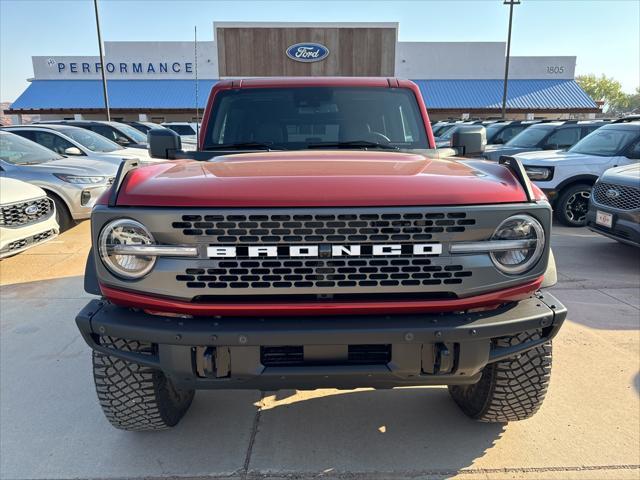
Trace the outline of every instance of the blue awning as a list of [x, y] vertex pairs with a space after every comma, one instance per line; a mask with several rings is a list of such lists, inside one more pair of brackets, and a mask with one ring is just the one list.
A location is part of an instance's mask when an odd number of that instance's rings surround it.
[[[597, 109], [595, 103], [580, 87], [574, 80], [525, 80], [520, 79], [508, 81], [507, 109], [537, 110], [554, 110]], [[428, 109], [501, 109], [504, 84], [504, 80], [413, 80], [418, 84]]]
[[[110, 80], [108, 84], [110, 106], [114, 109], [145, 109], [166, 110], [195, 108], [195, 80]], [[101, 80], [34, 80], [11, 106], [11, 110], [18, 111], [100, 109], [104, 107]], [[432, 110], [496, 110], [501, 108], [503, 89], [503, 80], [413, 80], [418, 84], [428, 108]], [[507, 108], [531, 111], [540, 110], [555, 110], [559, 111], [597, 109], [595, 103], [578, 85], [574, 80], [509, 80]], [[218, 80], [198, 80], [198, 107], [203, 108], [206, 104], [208, 94]]]
[[[184, 109], [195, 108], [196, 82], [191, 80], [108, 80], [108, 92], [110, 107], [116, 109]], [[11, 106], [11, 110], [75, 110], [104, 108], [102, 84], [101, 80], [34, 80], [29, 86]], [[198, 107], [204, 109], [210, 90], [218, 80], [198, 80]]]

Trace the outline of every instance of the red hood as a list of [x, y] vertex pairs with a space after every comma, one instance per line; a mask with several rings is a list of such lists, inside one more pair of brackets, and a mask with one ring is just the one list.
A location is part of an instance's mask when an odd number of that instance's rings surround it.
[[417, 154], [390, 152], [347, 151], [291, 151], [242, 154], [220, 157], [208, 162], [188, 161], [174, 161], [138, 168], [127, 176], [118, 197], [118, 205], [138, 206], [207, 207], [364, 206], [428, 205], [450, 205], [524, 202], [526, 198], [524, 191], [506, 167], [490, 162], [462, 162], [428, 158]]

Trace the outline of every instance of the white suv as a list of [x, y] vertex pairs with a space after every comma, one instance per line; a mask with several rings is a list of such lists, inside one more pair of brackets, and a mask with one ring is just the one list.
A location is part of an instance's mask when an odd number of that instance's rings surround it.
[[59, 232], [59, 226], [56, 219], [54, 202], [48, 198], [44, 190], [34, 185], [11, 178], [0, 177], [0, 258], [2, 258], [16, 254], [31, 247], [55, 238]]
[[604, 171], [613, 167], [631, 164], [640, 161], [640, 121], [631, 121], [621, 120], [601, 127], [581, 140], [568, 150], [530, 152], [514, 155], [522, 162], [530, 179], [543, 190], [554, 208], [557, 219], [563, 224], [576, 227], [585, 225], [592, 186]]

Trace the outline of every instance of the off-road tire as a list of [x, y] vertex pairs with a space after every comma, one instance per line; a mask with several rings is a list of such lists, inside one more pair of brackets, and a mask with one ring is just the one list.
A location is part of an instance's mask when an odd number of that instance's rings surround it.
[[[581, 227], [587, 224], [586, 217], [590, 193], [592, 189], [592, 185], [582, 184], [577, 184], [566, 188], [561, 193], [555, 205], [555, 213], [557, 220], [565, 226], [574, 227]], [[580, 207], [580, 212], [568, 212], [570, 202], [575, 203]], [[588, 195], [584, 197], [586, 191]], [[570, 215], [574, 215], [573, 219]]]
[[[497, 423], [528, 419], [539, 409], [543, 401], [549, 384], [552, 360], [552, 345], [550, 341], [540, 346], [510, 358], [489, 364], [484, 368], [479, 382], [471, 385], [449, 386], [449, 393], [466, 415], [479, 421]], [[505, 337], [495, 340], [495, 347], [508, 347], [523, 343], [540, 339], [540, 331], [528, 331], [509, 337]]]
[[[93, 373], [98, 398], [105, 416], [113, 426], [119, 429], [133, 431], [149, 431], [162, 430], [176, 425], [187, 411], [194, 397], [194, 390], [178, 390], [162, 371], [93, 351]], [[111, 337], [101, 337], [101, 346], [132, 352], [153, 353], [151, 344]]]

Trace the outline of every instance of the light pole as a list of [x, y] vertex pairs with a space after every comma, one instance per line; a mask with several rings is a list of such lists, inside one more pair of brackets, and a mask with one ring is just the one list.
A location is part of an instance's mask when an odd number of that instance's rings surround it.
[[508, 78], [510, 55], [510, 51], [511, 37], [512, 27], [513, 7], [520, 4], [520, 0], [504, 0], [503, 3], [505, 5], [509, 5], [509, 23], [508, 27], [507, 48], [505, 64], [505, 70], [503, 90], [502, 107], [502, 113], [501, 115], [502, 119], [506, 119], [506, 108], [508, 88]]
[[97, 0], [93, 0], [95, 13], [96, 24], [97, 34], [99, 46], [99, 50], [101, 69], [102, 82], [104, 103], [106, 112], [107, 120], [110, 121], [110, 111], [107, 88], [106, 76], [104, 60], [103, 46], [100, 27], [98, 7]]

